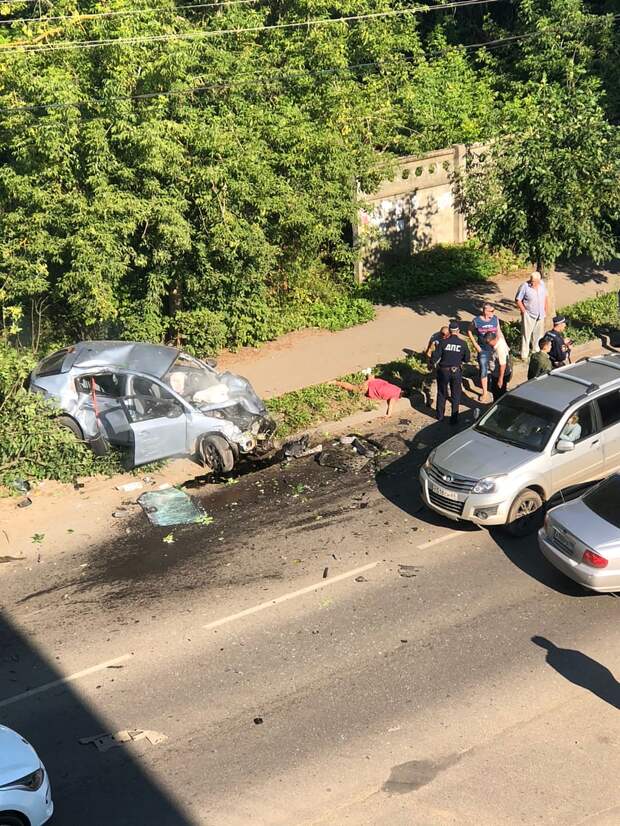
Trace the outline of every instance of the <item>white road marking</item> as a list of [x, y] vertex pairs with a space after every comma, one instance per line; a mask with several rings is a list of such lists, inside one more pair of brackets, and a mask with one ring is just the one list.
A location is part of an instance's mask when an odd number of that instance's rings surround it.
[[452, 531], [433, 540], [428, 541], [417, 546], [417, 549], [423, 549], [427, 548], [449, 541], [454, 538], [458, 536], [462, 537], [467, 535], [470, 532], [462, 531]]
[[107, 661], [59, 679], [55, 680], [6, 699], [0, 701], [0, 708], [4, 707], [39, 694], [61, 685], [75, 681], [81, 678], [116, 665], [125, 661], [131, 658], [131, 654], [126, 654], [111, 660]]
[[379, 560], [343, 573], [333, 577], [328, 578], [317, 583], [257, 605], [234, 614], [221, 618], [202, 627], [206, 630], [210, 630], [259, 612], [266, 609], [336, 583], [359, 575], [373, 568], [379, 564]]

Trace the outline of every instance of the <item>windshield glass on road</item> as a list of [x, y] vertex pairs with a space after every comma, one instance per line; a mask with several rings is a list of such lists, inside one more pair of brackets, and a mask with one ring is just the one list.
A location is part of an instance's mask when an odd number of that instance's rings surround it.
[[561, 416], [559, 412], [518, 397], [507, 396], [502, 399], [481, 418], [475, 429], [486, 435], [527, 450], [541, 452], [546, 445]]
[[615, 527], [620, 529], [620, 509], [618, 505], [620, 501], [620, 475], [614, 475], [591, 490], [584, 496], [582, 500], [587, 507], [597, 515], [604, 519]]

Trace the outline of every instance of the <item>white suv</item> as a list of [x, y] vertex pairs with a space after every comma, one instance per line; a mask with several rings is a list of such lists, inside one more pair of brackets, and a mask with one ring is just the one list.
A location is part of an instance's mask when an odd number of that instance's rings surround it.
[[50, 786], [46, 771], [33, 747], [22, 737], [12, 730], [0, 725], [0, 826], [41, 826], [49, 820], [54, 812]]

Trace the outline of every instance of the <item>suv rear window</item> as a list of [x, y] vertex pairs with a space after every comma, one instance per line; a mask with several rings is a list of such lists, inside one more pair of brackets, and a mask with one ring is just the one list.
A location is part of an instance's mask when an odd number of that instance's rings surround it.
[[544, 449], [561, 417], [562, 413], [527, 400], [512, 396], [505, 396], [484, 415], [474, 429], [488, 436], [513, 445], [523, 449], [540, 452]]
[[582, 500], [590, 510], [617, 528], [620, 528], [620, 508], [617, 506], [620, 501], [620, 475], [616, 474], [598, 485], [585, 494]]
[[43, 359], [37, 371], [37, 375], [44, 376], [58, 374], [61, 372], [62, 365], [66, 356], [69, 351], [67, 347], [50, 355]]

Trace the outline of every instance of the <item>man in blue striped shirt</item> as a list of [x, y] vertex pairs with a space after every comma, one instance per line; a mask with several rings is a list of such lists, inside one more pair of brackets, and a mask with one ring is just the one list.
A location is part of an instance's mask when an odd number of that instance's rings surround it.
[[522, 283], [517, 292], [515, 299], [521, 315], [522, 324], [521, 357], [524, 361], [528, 360], [531, 346], [532, 352], [538, 352], [539, 348], [538, 343], [544, 333], [545, 320], [548, 309], [548, 300], [546, 287], [539, 272], [534, 271], [527, 282]]

